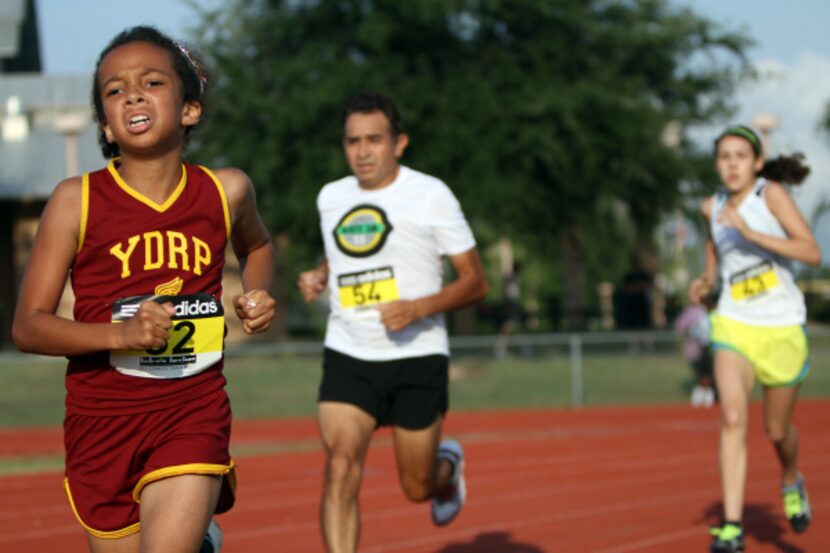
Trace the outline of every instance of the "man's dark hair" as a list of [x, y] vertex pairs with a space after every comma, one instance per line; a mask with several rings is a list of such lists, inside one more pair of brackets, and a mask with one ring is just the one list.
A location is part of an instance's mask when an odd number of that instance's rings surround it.
[[349, 116], [354, 113], [369, 113], [378, 111], [384, 114], [389, 122], [393, 138], [403, 134], [403, 128], [400, 115], [397, 107], [394, 101], [387, 96], [378, 92], [369, 90], [359, 92], [348, 98], [344, 105], [342, 112], [342, 123], [344, 127]]

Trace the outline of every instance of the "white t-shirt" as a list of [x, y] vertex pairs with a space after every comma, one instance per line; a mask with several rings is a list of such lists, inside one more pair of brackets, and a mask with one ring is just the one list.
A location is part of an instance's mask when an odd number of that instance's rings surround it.
[[449, 354], [447, 334], [443, 314], [438, 314], [416, 321], [399, 332], [387, 331], [375, 306], [379, 303], [418, 298], [438, 293], [443, 286], [443, 255], [453, 256], [467, 251], [475, 246], [475, 240], [457, 199], [441, 180], [401, 165], [396, 181], [378, 190], [361, 190], [356, 177], [349, 176], [325, 185], [317, 197], [317, 204], [329, 271], [330, 309], [324, 346], [350, 356], [365, 360], [389, 360], [435, 354]]
[[[710, 230], [718, 257], [722, 288], [717, 307], [717, 313], [741, 322], [761, 326], [784, 326], [805, 324], [806, 310], [803, 295], [795, 284], [791, 260], [768, 251], [744, 239], [735, 228], [722, 226], [718, 221], [718, 215], [727, 200], [726, 193], [719, 193], [713, 197], [710, 221]], [[751, 230], [786, 239], [787, 234], [776, 217], [768, 208], [764, 193], [766, 181], [760, 178], [755, 184], [751, 193], [745, 196], [737, 210]]]

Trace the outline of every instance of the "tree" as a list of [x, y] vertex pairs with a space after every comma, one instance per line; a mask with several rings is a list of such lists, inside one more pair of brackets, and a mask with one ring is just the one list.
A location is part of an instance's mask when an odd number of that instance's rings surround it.
[[819, 129], [823, 131], [826, 135], [830, 136], [830, 102], [829, 100], [825, 106], [824, 112], [820, 121], [819, 122]]
[[314, 200], [321, 184], [347, 173], [339, 143], [341, 132], [339, 108], [345, 95], [360, 88], [379, 88], [397, 99], [412, 141], [405, 162], [445, 179], [458, 194], [480, 238], [495, 240], [504, 233], [529, 246], [539, 259], [557, 259], [563, 282], [547, 291], [564, 299], [569, 326], [581, 326], [586, 304], [584, 284], [622, 270], [635, 244], [651, 245], [651, 235], [661, 214], [681, 201], [680, 181], [698, 174], [689, 143], [682, 138], [673, 146], [660, 139], [668, 125], [701, 124], [727, 111], [729, 91], [747, 67], [742, 53], [749, 40], [662, 0], [275, 0], [235, 1], [214, 10], [201, 10], [197, 41], [213, 72], [210, 120], [197, 145], [198, 157], [241, 166], [253, 177], [269, 226], [290, 238], [296, 261], [306, 261], [320, 247]]

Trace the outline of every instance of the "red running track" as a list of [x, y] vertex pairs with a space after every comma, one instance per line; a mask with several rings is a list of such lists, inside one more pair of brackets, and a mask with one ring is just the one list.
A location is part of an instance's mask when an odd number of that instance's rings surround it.
[[[716, 464], [718, 412], [681, 406], [644, 407], [464, 413], [451, 413], [445, 431], [463, 441], [467, 455], [468, 504], [455, 523], [441, 529], [431, 526], [427, 505], [407, 503], [398, 487], [392, 449], [387, 432], [379, 432], [370, 451], [361, 498], [363, 515], [362, 553], [548, 553], [708, 552], [707, 525], [719, 522], [720, 495]], [[316, 523], [323, 462], [313, 420], [236, 421], [233, 445], [239, 468], [238, 502], [233, 511], [217, 518], [225, 533], [224, 553], [288, 552], [298, 553], [323, 551]], [[801, 468], [805, 474], [814, 509], [814, 525], [803, 535], [792, 533], [783, 517], [778, 492], [779, 472], [775, 456], [764, 435], [760, 404], [752, 405], [749, 445], [750, 465], [746, 499], [747, 552], [821, 553], [830, 550], [830, 424], [830, 400], [801, 400], [794, 415], [802, 435]], [[85, 552], [85, 539], [63, 496], [60, 473], [0, 477], [0, 552]], [[60, 452], [61, 443], [58, 429], [0, 431], [0, 457]]]

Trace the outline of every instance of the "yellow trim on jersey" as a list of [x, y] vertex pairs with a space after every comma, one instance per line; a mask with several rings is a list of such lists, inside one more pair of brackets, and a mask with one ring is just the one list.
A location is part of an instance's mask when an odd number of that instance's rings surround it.
[[140, 193], [127, 184], [122, 178], [116, 169], [114, 164], [121, 158], [115, 158], [107, 165], [107, 169], [121, 188], [132, 197], [159, 212], [164, 212], [178, 199], [185, 189], [187, 180], [187, 174], [185, 165], [181, 163], [181, 170], [182, 174], [179, 182], [173, 192], [163, 204], [159, 204]]
[[143, 476], [136, 485], [132, 494], [135, 501], [140, 504], [140, 494], [144, 487], [149, 484], [167, 478], [189, 474], [214, 475], [220, 475], [233, 474], [230, 478], [231, 489], [235, 489], [235, 466], [232, 459], [229, 465], [214, 464], [208, 463], [194, 463], [165, 467], [151, 472]]
[[89, 173], [84, 173], [82, 177], [81, 204], [81, 215], [79, 229], [78, 243], [76, 253], [80, 253], [82, 247], [84, 242], [88, 222], [89, 206]]
[[226, 227], [226, 235], [229, 239], [231, 235], [231, 221], [228, 200], [223, 186], [218, 178], [211, 170], [203, 166], [199, 166], [213, 181], [216, 186], [222, 202]]
[[69, 484], [69, 478], [64, 478], [64, 489], [73, 512], [76, 518], [85, 530], [92, 535], [98, 538], [107, 539], [119, 539], [139, 532], [140, 528], [140, 523], [134, 523], [122, 529], [111, 531], [103, 531], [94, 529], [87, 525], [81, 518], [74, 501]]

